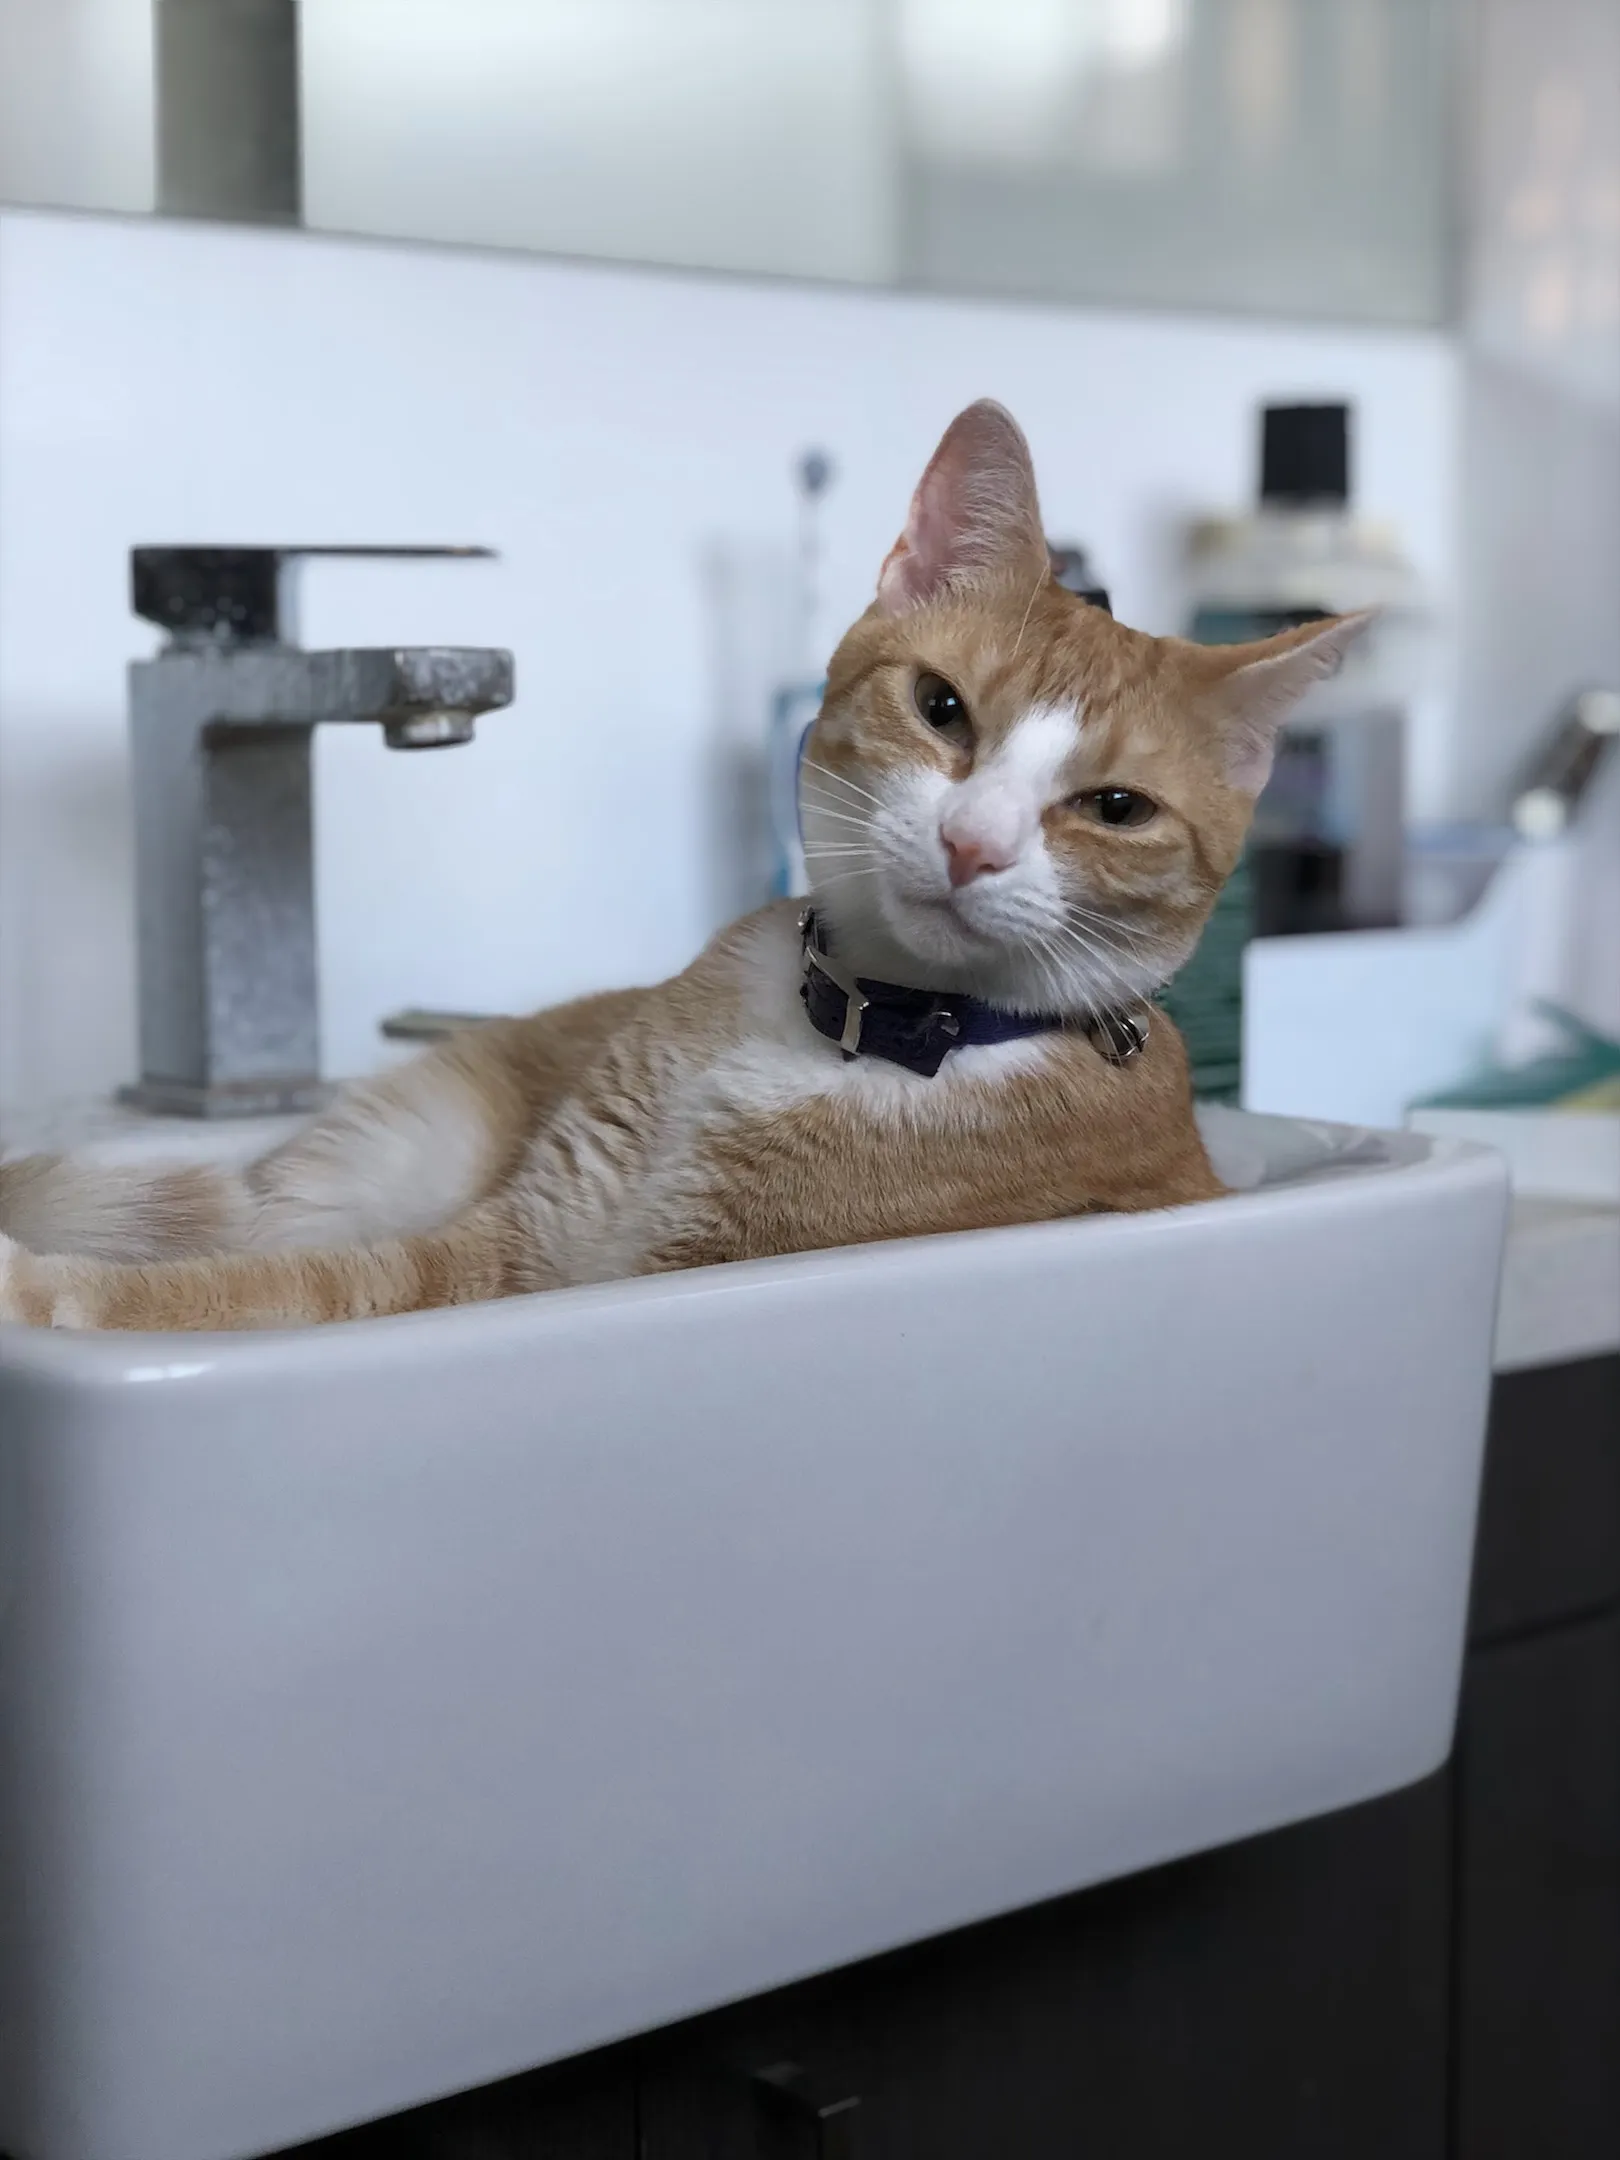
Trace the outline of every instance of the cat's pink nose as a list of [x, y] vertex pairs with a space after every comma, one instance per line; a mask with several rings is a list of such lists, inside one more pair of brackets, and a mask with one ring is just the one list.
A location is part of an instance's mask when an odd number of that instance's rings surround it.
[[980, 876], [1008, 868], [1013, 858], [1011, 853], [983, 839], [956, 838], [942, 829], [941, 836], [946, 855], [949, 880], [954, 889], [963, 886]]

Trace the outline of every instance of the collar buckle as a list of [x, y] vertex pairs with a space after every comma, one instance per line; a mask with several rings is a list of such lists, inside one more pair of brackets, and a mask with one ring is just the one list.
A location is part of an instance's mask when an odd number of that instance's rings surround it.
[[847, 1058], [859, 1054], [863, 1018], [870, 1005], [870, 999], [860, 989], [856, 978], [838, 963], [823, 949], [813, 911], [806, 909], [800, 917], [805, 967], [814, 969], [842, 993], [845, 999], [845, 1014], [839, 1046]]

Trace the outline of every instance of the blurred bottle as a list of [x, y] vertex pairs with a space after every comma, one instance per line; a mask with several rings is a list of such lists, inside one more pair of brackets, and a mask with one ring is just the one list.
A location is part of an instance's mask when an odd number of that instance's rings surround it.
[[1075, 543], [1048, 541], [1054, 578], [1058, 584], [1091, 604], [1111, 613], [1111, 603], [1108, 590], [1099, 580], [1087, 549]]
[[1189, 544], [1190, 636], [1209, 644], [1242, 642], [1335, 614], [1373, 608], [1379, 615], [1335, 677], [1318, 685], [1290, 718], [1279, 743], [1272, 778], [1257, 807], [1249, 848], [1257, 935], [1393, 926], [1402, 912], [1406, 707], [1421, 659], [1423, 616], [1414, 574], [1389, 529], [1354, 517], [1349, 499], [1350, 413], [1341, 404], [1269, 406], [1263, 416], [1259, 506], [1246, 518], [1207, 521], [1194, 528]]
[[836, 474], [831, 458], [822, 449], [804, 451], [794, 468], [798, 502], [798, 546], [794, 666], [774, 694], [768, 724], [768, 783], [772, 849], [772, 895], [776, 897], [803, 894], [808, 888], [798, 806], [799, 770], [806, 738], [818, 714], [825, 686], [821, 670], [821, 503]]

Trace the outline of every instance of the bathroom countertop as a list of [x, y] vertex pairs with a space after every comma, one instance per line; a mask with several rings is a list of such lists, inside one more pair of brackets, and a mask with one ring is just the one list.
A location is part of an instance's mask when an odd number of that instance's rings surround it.
[[1513, 1201], [1498, 1315], [1495, 1358], [1497, 1371], [1511, 1371], [1620, 1351], [1620, 1208], [1520, 1193]]
[[[1512, 1371], [1620, 1351], [1620, 1208], [1520, 1193], [1514, 1200], [1506, 1251], [1496, 1338], [1496, 1370]], [[0, 1154], [76, 1148], [116, 1161], [157, 1154], [183, 1159], [250, 1160], [292, 1133], [304, 1121], [298, 1117], [211, 1121], [161, 1119], [108, 1102], [13, 1114], [0, 1129]]]

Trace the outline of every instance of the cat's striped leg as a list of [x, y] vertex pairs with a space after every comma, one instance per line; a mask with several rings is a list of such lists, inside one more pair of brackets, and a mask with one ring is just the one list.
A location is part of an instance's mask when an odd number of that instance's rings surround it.
[[472, 1030], [377, 1078], [350, 1086], [330, 1107], [266, 1156], [243, 1168], [200, 1163], [111, 1163], [62, 1155], [25, 1157], [0, 1164], [0, 1230], [37, 1253], [73, 1254], [115, 1262], [153, 1262], [199, 1254], [249, 1250], [336, 1248], [422, 1232], [448, 1224], [490, 1190], [518, 1148], [530, 1116], [512, 1046], [533, 1034], [543, 1050], [554, 1031], [541, 1020]]
[[115, 1264], [68, 1256], [40, 1256], [0, 1237], [0, 1319], [41, 1327], [151, 1331], [237, 1330], [297, 1326], [484, 1301], [548, 1286], [544, 1268], [514, 1233], [504, 1209], [490, 1204], [444, 1230], [345, 1249], [237, 1253], [145, 1264]]

